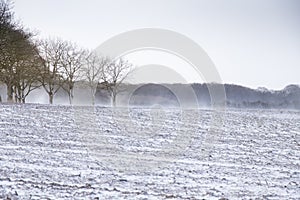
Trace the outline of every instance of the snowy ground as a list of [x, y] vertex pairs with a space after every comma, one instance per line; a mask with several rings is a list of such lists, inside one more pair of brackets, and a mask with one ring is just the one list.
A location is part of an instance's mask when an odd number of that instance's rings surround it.
[[300, 199], [300, 111], [258, 110], [229, 110], [221, 117], [210, 110], [191, 110], [183, 111], [172, 109], [166, 111], [146, 109], [118, 109], [114, 111], [110, 109], [98, 107], [94, 110], [86, 107], [52, 106], [30, 104], [24, 105], [0, 105], [0, 198], [25, 199], [143, 199], [246, 199]]

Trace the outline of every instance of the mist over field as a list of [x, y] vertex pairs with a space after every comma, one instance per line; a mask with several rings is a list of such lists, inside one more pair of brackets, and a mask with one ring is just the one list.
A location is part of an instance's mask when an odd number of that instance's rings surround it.
[[[121, 86], [124, 91], [117, 95], [117, 101], [119, 106], [140, 106], [148, 107], [156, 104], [169, 107], [181, 107], [180, 103], [184, 103], [194, 107], [207, 108], [211, 107], [211, 97], [207, 85], [215, 85], [213, 84], [158, 84], [151, 83], [147, 84], [128, 84]], [[264, 88], [253, 89], [237, 85], [225, 84], [224, 86], [226, 94], [226, 106], [229, 108], [251, 108], [274, 109], [300, 109], [300, 85], [289, 85], [281, 90], [271, 90]], [[74, 105], [91, 105], [91, 95], [88, 88], [79, 83], [74, 91]], [[29, 103], [37, 103], [48, 104], [48, 96], [41, 88], [34, 91], [28, 96], [27, 101]], [[111, 106], [110, 98], [106, 91], [98, 88], [96, 92], [96, 104], [106, 106]], [[55, 98], [54, 103], [60, 105], [60, 104], [64, 105], [69, 104], [68, 97], [65, 91], [61, 89], [56, 95]], [[0, 94], [4, 103], [6, 98], [6, 90], [3, 84], [0, 88]], [[196, 99], [190, 99], [188, 95], [184, 94], [187, 88], [193, 91]], [[179, 100], [177, 95], [183, 96], [183, 99]], [[180, 100], [185, 102], [179, 102]]]

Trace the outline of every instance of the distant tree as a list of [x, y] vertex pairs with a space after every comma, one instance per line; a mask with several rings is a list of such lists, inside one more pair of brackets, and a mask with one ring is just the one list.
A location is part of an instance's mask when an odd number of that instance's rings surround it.
[[102, 73], [105, 69], [106, 66], [109, 62], [110, 61], [106, 58], [100, 56], [92, 52], [89, 52], [86, 57], [86, 61], [84, 66], [82, 69], [82, 74], [85, 81], [87, 81], [87, 84], [90, 90], [91, 95], [92, 99], [92, 105], [95, 105], [95, 96], [97, 89], [98, 85], [103, 79], [103, 73]]
[[112, 106], [115, 107], [116, 105], [116, 100], [117, 96], [121, 91], [122, 93], [121, 86], [124, 81], [132, 71], [133, 69], [133, 65], [126, 60], [119, 58], [119, 59], [112, 61], [111, 61], [106, 65], [105, 66], [102, 71], [102, 77], [103, 81], [102, 84], [107, 91], [111, 99]]
[[63, 61], [64, 52], [67, 47], [67, 43], [59, 39], [45, 39], [47, 40], [43, 40], [39, 41], [39, 53], [42, 60], [43, 60], [42, 65], [41, 76], [40, 81], [42, 85], [49, 97], [49, 104], [53, 104], [54, 95], [61, 89], [64, 83], [64, 79], [62, 75], [63, 67]]
[[75, 43], [70, 42], [66, 42], [66, 45], [62, 55], [62, 74], [64, 78], [64, 82], [63, 89], [67, 92], [69, 99], [71, 105], [74, 97], [74, 88], [75, 82], [80, 80], [82, 77], [81, 70], [83, 66], [85, 61], [86, 51], [77, 46]]

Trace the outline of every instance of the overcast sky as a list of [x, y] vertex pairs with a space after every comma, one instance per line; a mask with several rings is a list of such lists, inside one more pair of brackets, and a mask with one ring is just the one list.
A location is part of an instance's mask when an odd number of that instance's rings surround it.
[[[26, 27], [39, 32], [39, 37], [58, 36], [64, 39], [71, 40], [87, 48], [93, 49], [109, 38], [120, 33], [134, 29], [149, 27], [169, 29], [185, 35], [199, 44], [214, 62], [223, 82], [238, 84], [255, 88], [262, 86], [274, 89], [280, 89], [291, 83], [300, 84], [300, 0], [208, 0], [204, 1], [198, 0], [90, 0], [15, 0], [15, 11], [17, 18], [21, 20]], [[163, 63], [163, 56], [154, 56], [156, 65]]]

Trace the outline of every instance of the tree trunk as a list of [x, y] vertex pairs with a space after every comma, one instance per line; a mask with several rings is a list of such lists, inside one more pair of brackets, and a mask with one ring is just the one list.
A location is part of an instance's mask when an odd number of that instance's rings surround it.
[[93, 92], [92, 97], [92, 106], [96, 105], [95, 104], [95, 94]]
[[115, 93], [113, 93], [112, 96], [112, 103], [113, 107], [116, 107], [116, 98], [117, 94]]
[[92, 100], [91, 98], [92, 102], [92, 106], [96, 105], [95, 104], [95, 94], [96, 92], [94, 88], [91, 88], [90, 93], [91, 91]]
[[51, 93], [49, 93], [49, 103], [52, 104], [53, 104], [53, 94]]
[[13, 102], [13, 87], [11, 85], [7, 85], [7, 102]]
[[20, 101], [21, 103], [25, 103], [25, 97], [26, 99], [24, 92], [24, 90], [21, 90], [21, 95], [20, 99], [21, 97]]
[[20, 103], [20, 99], [18, 95], [16, 88], [14, 91], [15, 96], [14, 94], [15, 98], [15, 102], [17, 103]]
[[69, 104], [72, 105], [72, 98], [70, 94], [69, 97]]
[[73, 103], [73, 91], [71, 88], [68, 93], [69, 93], [69, 102], [71, 106]]

